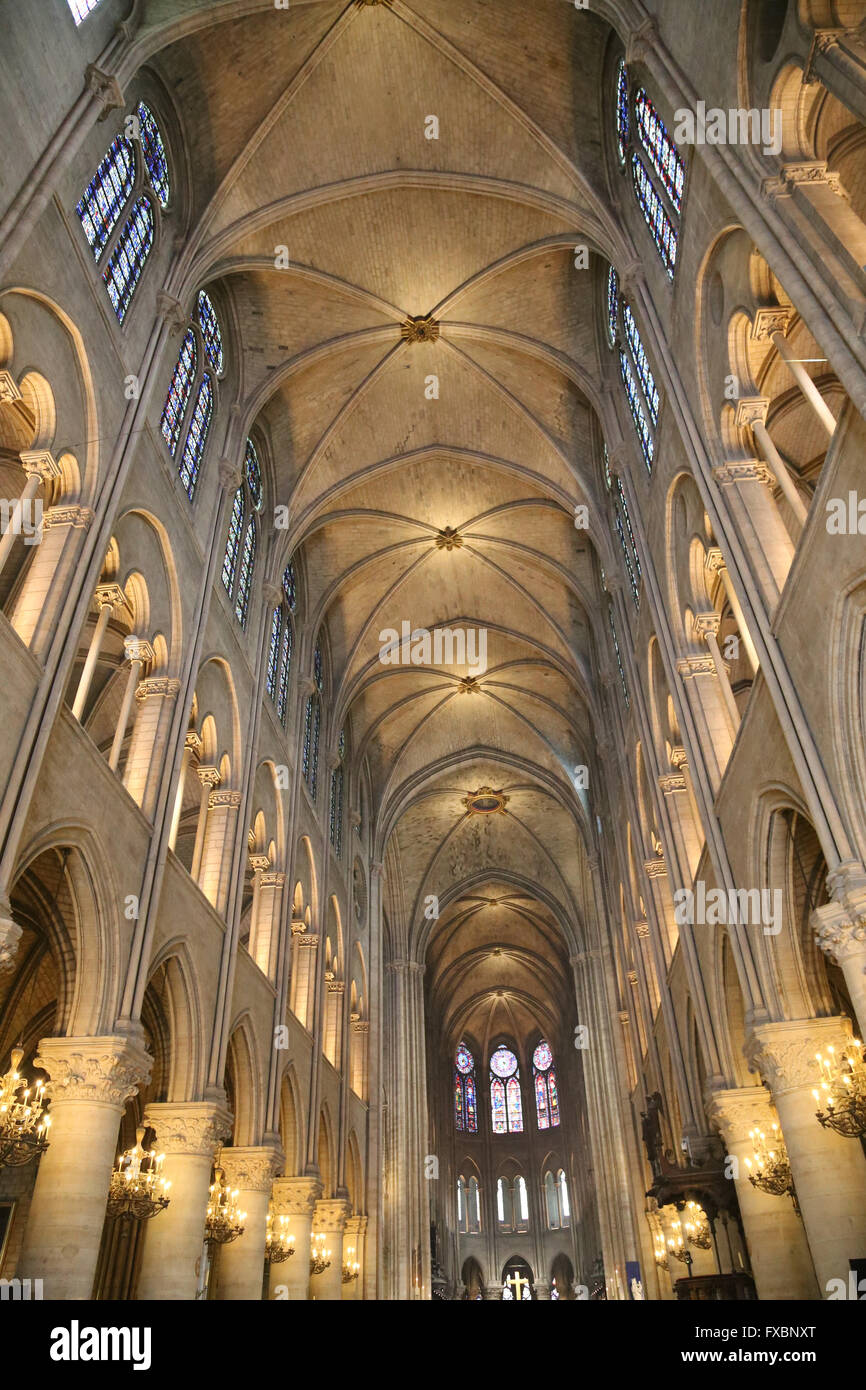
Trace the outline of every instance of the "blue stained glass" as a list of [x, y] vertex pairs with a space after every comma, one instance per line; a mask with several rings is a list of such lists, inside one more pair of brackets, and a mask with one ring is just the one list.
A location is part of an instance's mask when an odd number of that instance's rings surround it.
[[607, 302], [608, 336], [610, 345], [614, 346], [616, 340], [618, 323], [618, 304], [619, 300], [618, 277], [616, 271], [612, 265], [609, 268], [607, 283]]
[[496, 1077], [491, 1084], [491, 1113], [493, 1133], [507, 1133], [508, 1125], [505, 1101], [505, 1090], [504, 1083]]
[[635, 108], [638, 136], [677, 213], [681, 212], [685, 173], [684, 164], [645, 89], [641, 86], [635, 94]]
[[557, 1086], [555, 1072], [551, 1070], [547, 1078], [550, 1107], [551, 1124], [554, 1128], [559, 1125], [560, 1121]]
[[294, 567], [292, 562], [290, 561], [285, 570], [283, 576], [283, 588], [290, 610], [294, 613], [296, 606], [296, 576]]
[[123, 322], [148, 255], [153, 244], [154, 228], [153, 212], [148, 198], [140, 198], [133, 205], [129, 216], [103, 273], [103, 279], [119, 322]]
[[630, 519], [625, 493], [621, 479], [617, 476], [617, 493], [631, 548], [638, 578], [643, 577], [637, 548]]
[[341, 857], [342, 839], [342, 811], [343, 789], [343, 768], [332, 769], [329, 825], [330, 841], [335, 850], [337, 857]]
[[312, 742], [310, 756], [310, 771], [309, 786], [312, 799], [316, 800], [318, 780], [318, 761], [321, 715], [321, 704], [317, 697], [313, 714]]
[[514, 1053], [503, 1045], [498, 1048], [491, 1057], [490, 1066], [495, 1075], [504, 1078], [516, 1073], [518, 1063]]
[[669, 218], [642, 162], [637, 155], [632, 154], [632, 170], [635, 192], [646, 222], [650, 230], [661, 258], [669, 277], [673, 278], [677, 255], [677, 233]]
[[313, 709], [314, 696], [310, 695], [307, 700], [305, 708], [303, 748], [302, 753], [302, 773], [305, 781], [309, 784], [310, 759]]
[[538, 1130], [550, 1128], [546, 1080], [543, 1074], [537, 1073], [535, 1079], [535, 1092]]
[[283, 642], [280, 672], [280, 678], [277, 699], [277, 711], [281, 724], [285, 727], [287, 711], [287, 700], [288, 684], [293, 644], [293, 635], [291, 618], [286, 614], [283, 636]]
[[341, 729], [339, 734], [338, 743], [338, 754], [341, 761], [344, 759], [346, 746], [345, 733], [345, 729]]
[[204, 290], [199, 292], [197, 305], [198, 317], [208, 359], [211, 365], [218, 376], [222, 374], [224, 365], [222, 334], [217, 316], [210, 298]]
[[223, 565], [222, 570], [222, 581], [227, 592], [230, 596], [233, 590], [241, 539], [244, 508], [243, 490], [239, 488], [236, 493], [233, 501]]
[[463, 1131], [465, 1127], [464, 1114], [464, 1097], [462, 1081], [459, 1076], [455, 1076], [454, 1083], [455, 1123], [457, 1131]]
[[616, 81], [616, 127], [618, 151], [621, 162], [625, 162], [629, 138], [629, 111], [628, 78], [624, 61], [620, 60], [617, 70]]
[[466, 1076], [464, 1083], [466, 1110], [466, 1130], [473, 1133], [477, 1132], [477, 1102], [474, 1076], [470, 1074]]
[[254, 519], [250, 519], [244, 539], [235, 607], [235, 614], [242, 627], [246, 627], [247, 622], [257, 541], [256, 524]]
[[213, 388], [209, 375], [205, 374], [199, 387], [192, 419], [187, 436], [179, 468], [179, 475], [189, 498], [193, 499], [202, 457], [206, 443], [213, 409]]
[[321, 692], [323, 688], [323, 660], [320, 642], [317, 642], [314, 654], [314, 661], [313, 665], [314, 673], [314, 677], [317, 689]]
[[98, 6], [101, 0], [68, 0], [69, 7], [75, 21], [76, 27]]
[[474, 1069], [474, 1059], [465, 1044], [461, 1042], [457, 1049], [456, 1058], [456, 1065], [459, 1072], [466, 1074]]
[[551, 1066], [553, 1058], [551, 1050], [548, 1043], [542, 1040], [537, 1046], [533, 1054], [533, 1065], [540, 1071], [545, 1071]]
[[654, 443], [650, 427], [644, 409], [642, 396], [629, 360], [624, 351], [620, 350], [620, 360], [621, 372], [635, 426], [639, 437], [647, 468], [651, 471], [654, 448]]
[[151, 185], [158, 198], [162, 208], [166, 208], [170, 197], [170, 185], [166, 153], [159, 128], [153, 115], [145, 103], [140, 102], [137, 110], [142, 150]]
[[509, 1132], [523, 1132], [522, 1101], [519, 1081], [515, 1075], [509, 1079], [506, 1084], [506, 1094], [508, 1118]]
[[185, 335], [164, 406], [161, 422], [161, 431], [172, 456], [176, 453], [180, 432], [192, 389], [196, 368], [196, 351], [194, 334], [190, 328]]
[[616, 528], [618, 533], [635, 605], [639, 606], [639, 593], [636, 575], [634, 569], [631, 555], [627, 545], [622, 520], [617, 510], [614, 517]]
[[610, 462], [608, 449], [605, 442], [603, 445], [603, 469], [606, 488], [610, 490], [612, 483], [612, 477], [610, 467]]
[[630, 305], [623, 303], [623, 318], [627, 338], [643, 389], [649, 411], [654, 425], [658, 423], [659, 409], [659, 395]]
[[612, 601], [609, 601], [608, 615], [613, 644], [624, 698], [626, 706], [629, 707], [630, 701], [616, 629]]
[[263, 495], [260, 466], [257, 453], [252, 440], [248, 438], [246, 442], [245, 459], [245, 472], [253, 504], [257, 511], [261, 509], [263, 501]]
[[98, 261], [114, 229], [133, 188], [135, 176], [135, 155], [132, 145], [124, 136], [118, 135], [112, 143], [76, 207], [85, 235], [94, 255], [94, 259]]
[[280, 605], [274, 609], [269, 640], [268, 661], [266, 680], [267, 693], [274, 702], [276, 697], [279, 668], [282, 625], [282, 609]]

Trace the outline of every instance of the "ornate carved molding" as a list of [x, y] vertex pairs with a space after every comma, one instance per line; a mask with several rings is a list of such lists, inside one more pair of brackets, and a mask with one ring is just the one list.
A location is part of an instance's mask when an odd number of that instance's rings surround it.
[[834, 902], [815, 909], [811, 915], [811, 923], [818, 946], [832, 960], [840, 966], [847, 960], [866, 955], [866, 918], [860, 917], [851, 920], [841, 904]]
[[180, 682], [177, 678], [165, 677], [148, 677], [138, 683], [135, 693], [135, 700], [140, 703], [151, 698], [175, 699], [180, 690]]
[[209, 809], [223, 807], [233, 810], [238, 810], [242, 801], [242, 792], [228, 789], [217, 789], [211, 792], [208, 801]]
[[155, 1130], [157, 1149], [168, 1154], [181, 1154], [213, 1157], [220, 1145], [231, 1136], [233, 1119], [230, 1111], [223, 1105], [213, 1102], [197, 1102], [175, 1103], [167, 1102], [148, 1105], [145, 1110], [144, 1122]]
[[15, 380], [11, 373], [3, 368], [0, 372], [0, 404], [13, 404], [22, 400], [22, 396]]
[[649, 923], [645, 920], [642, 920], [635, 923], [635, 932], [638, 939], [648, 939], [650, 935]]
[[700, 638], [706, 638], [708, 634], [717, 635], [721, 622], [721, 615], [713, 611], [694, 614], [693, 625], [695, 634]]
[[264, 1146], [244, 1148], [222, 1148], [220, 1156], [220, 1166], [224, 1169], [228, 1186], [243, 1191], [265, 1192], [270, 1190], [276, 1176], [285, 1161], [285, 1156], [280, 1151]]
[[800, 186], [824, 186], [832, 193], [849, 202], [849, 196], [841, 182], [840, 176], [834, 171], [829, 171], [825, 161], [811, 161], [784, 165], [779, 175], [765, 179], [761, 186], [761, 194], [769, 200], [784, 196], [791, 196]]
[[270, 868], [270, 857], [266, 854], [251, 854], [249, 857], [249, 864], [254, 873], [256, 872], [263, 873]]
[[322, 1184], [319, 1179], [311, 1177], [282, 1177], [274, 1180], [272, 1195], [275, 1213], [281, 1215], [312, 1216], [322, 1191]]
[[316, 1233], [333, 1234], [342, 1234], [350, 1211], [350, 1203], [345, 1199], [319, 1199], [315, 1204], [313, 1219], [313, 1228]]
[[715, 677], [717, 673], [712, 657], [693, 654], [677, 660], [676, 665], [677, 670], [684, 680], [701, 675], [711, 675]]
[[125, 105], [125, 99], [117, 78], [101, 69], [96, 65], [90, 62], [85, 69], [85, 87], [100, 101], [100, 111], [99, 120], [103, 122], [114, 109], [122, 109]]
[[43, 449], [22, 451], [19, 456], [22, 466], [27, 474], [37, 476], [43, 481], [47, 482], [60, 478], [62, 474], [62, 470], [51, 452]]
[[263, 872], [260, 882], [261, 887], [271, 887], [280, 888], [284, 887], [286, 880], [286, 873], [279, 871], [272, 871], [268, 872]]
[[666, 877], [668, 872], [665, 858], [662, 855], [644, 862], [644, 869], [648, 878], [654, 879]]
[[756, 482], [775, 487], [776, 479], [765, 463], [758, 460], [745, 460], [741, 461], [734, 461], [712, 467], [712, 476], [720, 486], [728, 486], [739, 483]]
[[13, 919], [11, 906], [6, 898], [0, 904], [0, 974], [13, 968], [14, 963], [22, 933], [22, 927]]
[[735, 416], [735, 423], [738, 428], [752, 427], [756, 423], [765, 424], [769, 406], [769, 398], [759, 397], [742, 397], [737, 402]]
[[218, 787], [221, 780], [221, 775], [218, 768], [206, 765], [200, 766], [195, 770], [203, 788], [206, 787], [214, 788]]
[[95, 590], [95, 601], [100, 609], [105, 608], [124, 607], [128, 606], [125, 594], [118, 584], [111, 583], [98, 585]]
[[790, 311], [783, 307], [763, 307], [756, 310], [750, 330], [750, 338], [756, 342], [769, 342], [775, 333], [780, 332], [783, 336], [787, 335], [790, 322]]
[[674, 746], [670, 751], [670, 762], [673, 767], [678, 770], [686, 766], [688, 762], [687, 755], [685, 748], [681, 746]]
[[75, 1101], [108, 1105], [121, 1111], [129, 1099], [150, 1079], [153, 1059], [140, 1045], [124, 1035], [108, 1035], [95, 1037], [44, 1038], [39, 1045], [35, 1065], [44, 1069], [50, 1077], [45, 1091], [54, 1104]]
[[658, 784], [660, 789], [665, 796], [673, 795], [673, 794], [687, 789], [686, 779], [684, 775], [675, 773], [659, 775]]
[[747, 1139], [750, 1131], [758, 1126], [768, 1126], [775, 1118], [769, 1092], [762, 1086], [714, 1091], [706, 1098], [705, 1109], [709, 1121], [720, 1132], [728, 1147]]
[[758, 1071], [771, 1088], [774, 1096], [804, 1088], [813, 1089], [820, 1080], [820, 1070], [816, 1061], [816, 1053], [825, 1050], [831, 1044], [839, 1050], [851, 1036], [848, 1019], [832, 1017], [758, 1025], [746, 1040], [744, 1053], [751, 1068]]
[[66, 526], [78, 529], [88, 529], [92, 523], [95, 513], [89, 508], [73, 504], [68, 506], [57, 506], [49, 508], [43, 515], [43, 529], [48, 529], [59, 526]]
[[401, 338], [408, 343], [412, 344], [419, 343], [434, 342], [439, 338], [440, 330], [440, 323], [431, 315], [423, 315], [419, 316], [410, 316], [401, 325]]

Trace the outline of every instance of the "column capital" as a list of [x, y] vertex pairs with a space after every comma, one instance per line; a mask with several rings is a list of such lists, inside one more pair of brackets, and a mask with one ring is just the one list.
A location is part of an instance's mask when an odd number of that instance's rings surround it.
[[346, 1235], [363, 1236], [366, 1232], [369, 1219], [367, 1215], [351, 1215], [346, 1218], [344, 1231]]
[[690, 654], [677, 660], [676, 665], [677, 670], [684, 680], [701, 675], [717, 676], [715, 665], [711, 656], [707, 655]]
[[78, 529], [88, 530], [94, 519], [94, 514], [91, 508], [75, 504], [49, 507], [43, 514], [43, 529], [49, 529], [53, 527], [66, 526]]
[[650, 935], [650, 930], [648, 922], [646, 919], [642, 919], [634, 923], [635, 934], [640, 939], [647, 939]]
[[668, 796], [686, 790], [686, 780], [684, 775], [680, 773], [661, 774], [658, 779], [658, 785], [664, 796]]
[[206, 787], [215, 788], [219, 786], [221, 779], [221, 775], [217, 767], [206, 765], [200, 765], [196, 770], [199, 779], [203, 788]]
[[235, 463], [226, 459], [222, 459], [218, 466], [219, 483], [222, 490], [234, 494], [242, 484], [243, 479], [240, 467]]
[[260, 883], [262, 887], [273, 887], [280, 888], [284, 887], [286, 880], [286, 876], [285, 872], [273, 870], [262, 872]]
[[23, 468], [28, 475], [37, 477], [46, 482], [61, 478], [62, 470], [51, 452], [43, 449], [22, 451], [19, 456]]
[[271, 607], [276, 608], [281, 606], [283, 598], [283, 590], [281, 585], [267, 579], [263, 584], [262, 589], [262, 596], [266, 604]]
[[644, 61], [648, 53], [658, 42], [659, 34], [657, 23], [653, 17], [647, 17], [627, 39], [626, 50], [626, 63], [631, 64]]
[[774, 487], [776, 482], [775, 476], [763, 461], [755, 459], [731, 460], [712, 468], [712, 476], [720, 486], [730, 486], [738, 483], [759, 482], [768, 486]]
[[693, 614], [693, 630], [698, 637], [706, 639], [710, 635], [716, 636], [720, 628], [721, 618], [720, 614], [714, 611]]
[[265, 873], [270, 867], [270, 860], [268, 854], [251, 854], [248, 856], [250, 867], [254, 873]]
[[162, 289], [156, 295], [156, 310], [158, 317], [164, 321], [173, 335], [184, 331], [189, 321], [189, 317], [184, 306], [178, 299]]
[[203, 750], [203, 742], [201, 738], [195, 730], [188, 730], [185, 736], [184, 747], [196, 757], [200, 757]]
[[664, 856], [659, 856], [644, 861], [644, 868], [645, 872], [650, 879], [654, 879], [667, 876], [667, 865]]
[[735, 415], [735, 423], [738, 428], [752, 427], [756, 424], [765, 424], [769, 407], [769, 399], [765, 397], [744, 397], [737, 400]]
[[852, 1037], [849, 1019], [839, 1016], [762, 1024], [754, 1028], [746, 1041], [744, 1052], [751, 1069], [759, 1071], [776, 1096], [806, 1088], [813, 1090], [822, 1078], [815, 1054], [831, 1045], [841, 1051]]
[[705, 1108], [708, 1120], [721, 1134], [725, 1142], [729, 1146], [747, 1139], [751, 1130], [771, 1122], [774, 1117], [770, 1093], [763, 1085], [733, 1089], [716, 1090], [706, 1097]]
[[153, 1059], [137, 1041], [123, 1034], [114, 1034], [105, 1036], [45, 1038], [40, 1041], [34, 1065], [45, 1070], [50, 1078], [45, 1090], [53, 1105], [69, 1101], [84, 1101], [111, 1106], [121, 1112], [127, 1101], [135, 1095], [140, 1085], [150, 1081]]
[[755, 312], [750, 331], [750, 338], [756, 342], [771, 342], [774, 334], [779, 333], [786, 337], [790, 325], [791, 311], [783, 306], [769, 306], [758, 308]]
[[14, 404], [22, 400], [21, 393], [13, 376], [7, 369], [0, 369], [0, 404]]
[[383, 861], [372, 861], [370, 864], [370, 873], [371, 879], [375, 878], [377, 879], [381, 878], [384, 869], [384, 865]]
[[210, 793], [208, 801], [209, 809], [224, 807], [235, 811], [239, 810], [242, 800], [242, 795], [240, 791], [218, 788]]
[[180, 682], [177, 678], [163, 677], [149, 677], [139, 682], [136, 688], [135, 695], [136, 701], [140, 703], [151, 698], [159, 698], [172, 699], [176, 698], [180, 690]]
[[866, 956], [866, 917], [850, 918], [844, 906], [837, 902], [831, 902], [814, 910], [810, 918], [816, 942], [824, 954], [838, 965], [857, 956]]
[[124, 95], [117, 78], [113, 75], [101, 69], [95, 63], [88, 63], [85, 69], [85, 86], [87, 90], [97, 97], [100, 103], [100, 121], [105, 120], [112, 110], [121, 109], [125, 106]]
[[126, 597], [121, 587], [115, 583], [104, 583], [96, 586], [94, 595], [97, 605], [100, 609], [127, 606]]
[[423, 975], [425, 970], [425, 964], [414, 960], [404, 959], [396, 959], [386, 962], [385, 968], [393, 973], [404, 974], [412, 974]]
[[213, 1157], [225, 1139], [231, 1136], [233, 1118], [230, 1111], [219, 1102], [206, 1102], [154, 1103], [147, 1106], [144, 1113], [144, 1123], [155, 1130], [157, 1150], [168, 1154]]
[[152, 648], [146, 640], [134, 635], [124, 638], [124, 660], [131, 662], [138, 660], [144, 662], [152, 662], [154, 658], [154, 653]]
[[220, 1153], [220, 1165], [224, 1170], [228, 1187], [246, 1191], [270, 1192], [275, 1177], [285, 1163], [285, 1156], [281, 1150], [269, 1145], [223, 1148]]
[[274, 1180], [272, 1194], [275, 1214], [282, 1215], [312, 1216], [322, 1191], [322, 1183], [318, 1178], [305, 1177], [281, 1177]]
[[320, 1199], [316, 1200], [313, 1216], [313, 1226], [315, 1234], [342, 1234], [352, 1206], [349, 1201], [341, 1198], [327, 1199]]
[[714, 546], [707, 549], [705, 557], [705, 567], [707, 571], [713, 574], [718, 573], [727, 568], [726, 562], [723, 553], [719, 547]]

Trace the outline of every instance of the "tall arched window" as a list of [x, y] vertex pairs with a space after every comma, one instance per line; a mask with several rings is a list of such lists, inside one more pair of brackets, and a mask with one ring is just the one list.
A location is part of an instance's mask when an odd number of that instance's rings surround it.
[[69, 7], [75, 21], [76, 27], [97, 7], [101, 0], [68, 0]]
[[477, 1096], [474, 1057], [462, 1040], [456, 1051], [453, 1082], [454, 1091], [455, 1126], [458, 1131], [477, 1133]]
[[660, 396], [634, 314], [628, 301], [620, 295], [617, 276], [613, 267], [609, 267], [606, 289], [606, 326], [611, 348], [618, 348], [620, 371], [634, 425], [638, 436], [647, 469], [651, 473], [655, 449], [655, 428], [658, 424], [660, 413]]
[[192, 418], [178, 469], [180, 478], [190, 500], [193, 500], [213, 412], [213, 387], [210, 375], [205, 373], [199, 386]]
[[332, 769], [330, 795], [329, 828], [330, 841], [338, 858], [341, 857], [342, 845], [344, 773], [343, 766], [345, 755], [345, 731], [341, 729], [338, 742], [338, 766]]
[[544, 1188], [547, 1225], [550, 1230], [567, 1229], [570, 1225], [570, 1205], [565, 1171], [560, 1169], [555, 1176], [550, 1170], [546, 1172], [544, 1178]]
[[[220, 372], [223, 367], [222, 339], [218, 321], [209, 298], [205, 295], [209, 309], [206, 319], [211, 335], [215, 335], [220, 347], [217, 355], [209, 348], [204, 333], [201, 310], [202, 292], [198, 297], [193, 326], [186, 331], [164, 405], [161, 420], [161, 431], [171, 457], [176, 459], [196, 381], [198, 371], [204, 369], [199, 383], [183, 449], [177, 464], [179, 476], [189, 498], [193, 500], [214, 407], [213, 373], [218, 370], [214, 363], [218, 360]], [[229, 566], [224, 561], [223, 580], [230, 593], [240, 552], [240, 541], [238, 541]], [[236, 500], [231, 514], [234, 520]]]
[[490, 1093], [492, 1128], [494, 1134], [523, 1131], [522, 1100], [517, 1057], [506, 1046], [502, 1045], [492, 1055], [490, 1061]]
[[317, 788], [318, 759], [321, 717], [321, 694], [324, 682], [321, 643], [317, 642], [314, 654], [313, 670], [316, 689], [308, 698], [305, 711], [304, 736], [302, 762], [303, 777], [307, 785], [312, 799], [316, 800]]
[[176, 453], [183, 421], [192, 391], [196, 372], [196, 364], [197, 358], [194, 332], [190, 328], [185, 334], [164, 406], [161, 422], [161, 431], [172, 458]]
[[283, 600], [274, 610], [270, 636], [267, 678], [267, 691], [276, 706], [280, 723], [285, 727], [287, 715], [287, 696], [294, 636], [292, 616], [296, 605], [296, 583], [293, 565], [290, 561], [284, 572], [282, 582]]
[[[156, 225], [154, 198], [163, 210], [169, 202], [170, 186], [167, 156], [158, 124], [149, 107], [142, 102], [138, 104], [136, 139], [117, 134], [75, 208], [87, 241], [97, 264], [107, 252], [102, 278], [119, 322], [123, 323], [155, 238]], [[142, 158], [138, 160], [135, 144], [140, 142]]]
[[244, 505], [243, 488], [238, 488], [233, 501], [222, 571], [222, 580], [227, 591], [230, 595], [233, 589], [240, 550], [244, 512]]
[[[246, 442], [244, 464], [244, 479], [234, 498], [222, 574], [223, 582], [230, 599], [234, 595], [235, 614], [242, 627], [246, 628], [257, 540], [257, 525], [255, 513], [262, 509], [263, 493], [260, 462], [253, 441], [248, 438]], [[241, 547], [241, 532], [243, 531], [243, 543]]]
[[533, 1070], [538, 1130], [543, 1130], [560, 1125], [560, 1116], [558, 1094], [553, 1055], [549, 1045], [545, 1040], [540, 1040], [533, 1053]]
[[203, 290], [199, 292], [197, 303], [197, 313], [208, 360], [218, 376], [222, 375], [224, 368], [224, 360], [222, 334], [218, 318], [212, 302], [208, 294]]
[[462, 1234], [480, 1234], [480, 1193], [477, 1178], [471, 1177], [467, 1185], [462, 1175], [458, 1179], [457, 1187], [458, 1231]]
[[628, 70], [621, 60], [616, 71], [614, 116], [617, 151], [622, 168], [629, 171], [635, 197], [669, 278], [673, 278], [677, 259], [679, 222], [681, 214], [685, 181], [685, 165], [644, 87], [639, 87], [631, 97]]

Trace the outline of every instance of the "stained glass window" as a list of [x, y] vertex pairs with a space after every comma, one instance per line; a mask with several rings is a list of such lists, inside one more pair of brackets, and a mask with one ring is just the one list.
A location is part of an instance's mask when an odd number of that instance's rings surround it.
[[197, 304], [198, 318], [204, 341], [208, 360], [218, 376], [223, 373], [224, 361], [222, 335], [218, 319], [210, 297], [204, 290], [199, 292]]
[[634, 101], [637, 134], [677, 213], [681, 213], [685, 171], [684, 164], [663, 123], [644, 88], [640, 87], [635, 94]]
[[610, 345], [614, 346], [617, 337], [619, 293], [617, 272], [611, 264], [609, 268], [607, 283], [607, 328]]
[[119, 322], [123, 322], [153, 243], [154, 231], [154, 221], [152, 208], [148, 198], [139, 198], [133, 205], [129, 215], [103, 273], [103, 279]]
[[206, 373], [200, 384], [192, 418], [178, 470], [180, 477], [188, 496], [192, 500], [195, 492], [200, 466], [206, 443], [213, 410], [213, 389], [210, 376]]
[[343, 797], [343, 770], [341, 766], [332, 770], [331, 783], [330, 812], [329, 818], [330, 826], [330, 840], [338, 858], [341, 857], [342, 841]]
[[290, 610], [294, 613], [296, 605], [296, 576], [294, 567], [291, 560], [285, 570], [283, 576], [283, 588]]
[[222, 570], [222, 581], [227, 592], [231, 595], [233, 590], [240, 547], [244, 508], [243, 489], [239, 488], [236, 493], [233, 501], [223, 565]]
[[608, 449], [606, 443], [603, 446], [603, 469], [606, 488], [610, 490], [612, 483], [612, 476], [610, 466], [610, 462]]
[[313, 670], [316, 687], [321, 692], [323, 688], [323, 661], [320, 641], [317, 642], [314, 653]]
[[617, 634], [612, 601], [609, 601], [608, 615], [613, 644], [625, 703], [627, 707], [631, 704]]
[[257, 453], [252, 440], [248, 438], [246, 442], [245, 457], [245, 473], [253, 504], [256, 510], [260, 510], [263, 502], [263, 493], [261, 477], [261, 470]]
[[494, 1133], [523, 1132], [522, 1102], [517, 1057], [503, 1044], [493, 1054], [490, 1060], [491, 1078], [491, 1114]]
[[321, 702], [316, 698], [313, 717], [312, 744], [310, 762], [310, 779], [309, 783], [311, 796], [314, 801], [317, 794], [318, 762], [321, 716]]
[[112, 143], [93, 176], [76, 208], [87, 240], [93, 252], [94, 259], [98, 261], [114, 229], [133, 188], [135, 177], [135, 156], [132, 143], [119, 134]]
[[185, 335], [165, 402], [161, 422], [161, 431], [172, 456], [176, 453], [180, 432], [192, 389], [196, 368], [196, 351], [194, 334], [190, 328]]
[[623, 304], [623, 320], [630, 350], [643, 388], [648, 408], [654, 425], [658, 424], [659, 408], [659, 395], [633, 314], [628, 303]]
[[643, 163], [636, 154], [632, 154], [632, 175], [635, 192], [645, 220], [652, 234], [658, 251], [669, 277], [673, 278], [677, 255], [677, 233], [662, 204], [661, 199], [655, 188]]
[[321, 713], [320, 701], [317, 695], [312, 695], [308, 698], [305, 713], [304, 735], [302, 765], [303, 775], [311, 796], [315, 801], [317, 786], [318, 757]]
[[254, 566], [257, 540], [256, 525], [255, 520], [251, 518], [248, 523], [243, 545], [235, 607], [235, 614], [242, 627], [246, 627]]
[[140, 102], [137, 110], [142, 150], [151, 185], [163, 209], [167, 206], [170, 195], [170, 184], [166, 154], [160, 130], [152, 113], [145, 103]]
[[614, 514], [614, 520], [621, 546], [635, 605], [639, 606], [639, 589], [631, 554], [627, 544], [622, 519], [617, 509]]
[[268, 694], [272, 700], [276, 701], [277, 686], [279, 671], [282, 624], [282, 609], [279, 604], [274, 609], [269, 640], [268, 661], [266, 680], [266, 687]]
[[312, 725], [312, 710], [314, 697], [310, 695], [307, 700], [305, 708], [304, 725], [304, 734], [302, 756], [302, 773], [305, 781], [309, 782], [310, 752]]
[[491, 1084], [491, 1113], [493, 1134], [508, 1133], [507, 1116], [505, 1102], [505, 1090], [504, 1083], [498, 1078], [494, 1078]]
[[101, 0], [68, 0], [69, 7], [77, 27], [98, 5]]
[[555, 1074], [553, 1066], [553, 1055], [548, 1043], [542, 1040], [537, 1046], [533, 1054], [534, 1083], [538, 1129], [542, 1130], [558, 1126], [560, 1121]]
[[[635, 604], [639, 605], [639, 583], [642, 577], [642, 573], [639, 556], [631, 523], [624, 489], [621, 479], [617, 476], [616, 483], [617, 497], [622, 520], [618, 522], [618, 528], [632, 585]], [[622, 528], [624, 524], [628, 540], [628, 545]]]
[[455, 1089], [455, 1123], [457, 1130], [477, 1133], [477, 1104], [475, 1078], [475, 1064], [474, 1059], [465, 1042], [460, 1042], [455, 1055], [454, 1085]]
[[620, 350], [620, 360], [621, 372], [635, 426], [639, 437], [647, 468], [651, 472], [654, 450], [654, 441], [644, 408], [642, 396], [630, 362], [624, 351]]
[[620, 60], [617, 70], [616, 79], [616, 122], [617, 142], [620, 160], [625, 162], [629, 138], [629, 107], [628, 76], [624, 61]]
[[285, 727], [287, 711], [287, 694], [293, 643], [293, 634], [291, 618], [286, 614], [283, 638], [283, 644], [277, 700], [277, 711], [281, 724]]
[[521, 1090], [517, 1077], [511, 1077], [506, 1084], [506, 1094], [509, 1131], [514, 1132], [522, 1132], [523, 1128]]

